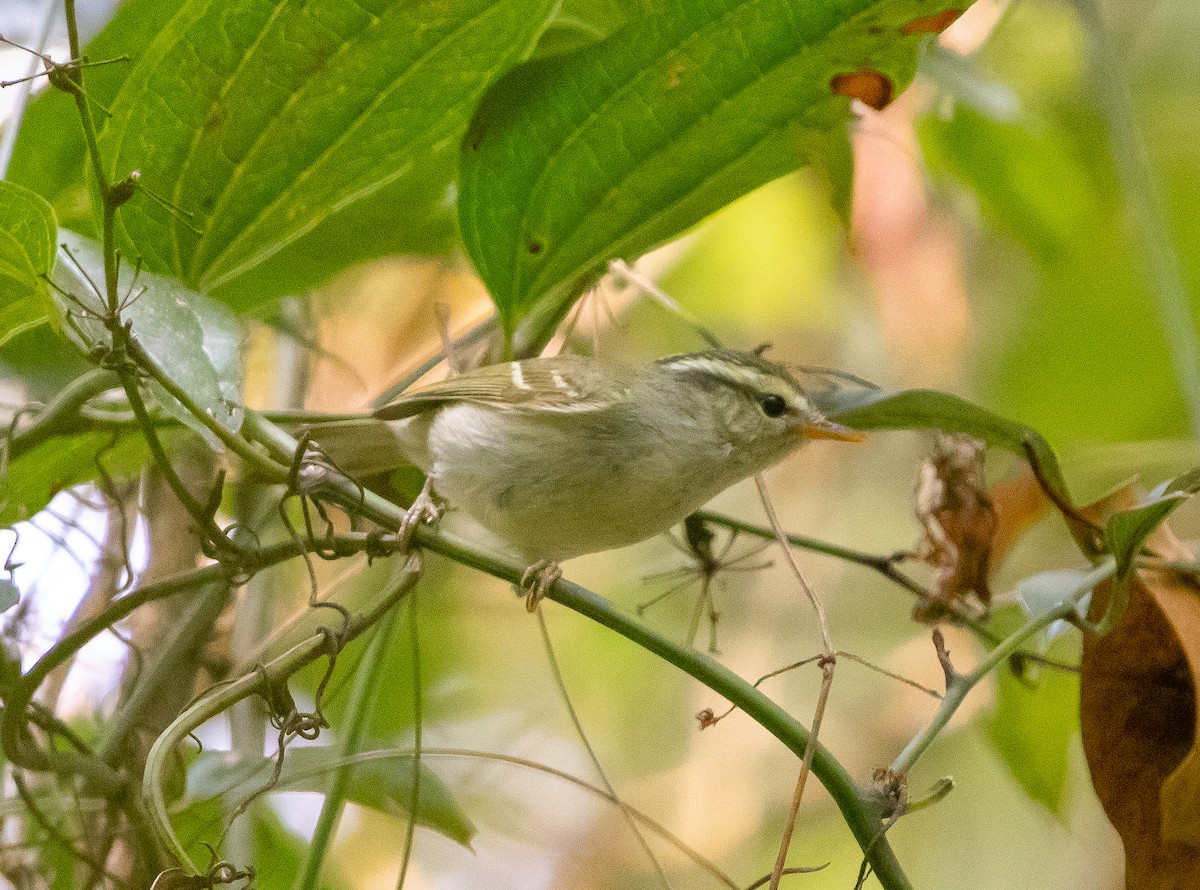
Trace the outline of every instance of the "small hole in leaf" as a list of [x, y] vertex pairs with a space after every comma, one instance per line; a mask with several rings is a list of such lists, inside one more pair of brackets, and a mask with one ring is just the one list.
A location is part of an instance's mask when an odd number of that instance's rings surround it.
[[854, 72], [835, 75], [830, 82], [831, 92], [836, 95], [842, 95], [859, 100], [875, 110], [883, 110], [893, 99], [893, 83], [887, 76], [875, 70], [862, 68]]

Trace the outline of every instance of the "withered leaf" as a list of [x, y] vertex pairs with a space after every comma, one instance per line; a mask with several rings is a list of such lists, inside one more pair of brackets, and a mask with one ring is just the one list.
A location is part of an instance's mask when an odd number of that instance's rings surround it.
[[992, 598], [988, 579], [1022, 533], [1047, 511], [1048, 503], [1028, 466], [1019, 474], [987, 489], [984, 474], [985, 442], [965, 435], [938, 435], [933, 453], [923, 464], [916, 490], [916, 512], [924, 533], [916, 555], [938, 569], [931, 597], [919, 604], [913, 614], [917, 620], [936, 621], [945, 615], [945, 605], [974, 594], [985, 607]]
[[[1083, 744], [1096, 792], [1107, 814], [1122, 839], [1126, 856], [1126, 884], [1132, 890], [1171, 890], [1200, 887], [1200, 756], [1194, 746], [1197, 735], [1196, 675], [1200, 668], [1200, 590], [1192, 579], [1168, 570], [1138, 570], [1129, 579], [1129, 602], [1121, 621], [1107, 637], [1085, 636], [1081, 683], [1081, 717]], [[1136, 507], [1141, 495], [1130, 486], [1083, 511], [1091, 518], [1103, 519], [1115, 511]], [[1190, 561], [1191, 555], [1163, 525], [1147, 541], [1157, 554]], [[1096, 621], [1102, 616], [1111, 596], [1111, 583], [1096, 588], [1088, 616]]]

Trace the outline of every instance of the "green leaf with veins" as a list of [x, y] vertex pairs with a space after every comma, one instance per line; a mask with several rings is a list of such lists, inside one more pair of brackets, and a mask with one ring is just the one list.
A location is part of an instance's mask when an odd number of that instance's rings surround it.
[[1139, 507], [1114, 513], [1109, 519], [1105, 529], [1105, 543], [1117, 562], [1118, 577], [1123, 578], [1132, 570], [1134, 560], [1149, 537], [1167, 518], [1170, 514], [1192, 495], [1200, 486], [1200, 471], [1192, 471], [1177, 479], [1160, 486], [1148, 495]]
[[0, 181], [0, 345], [22, 332], [48, 321], [53, 311], [45, 279], [53, 266], [57, 225], [52, 208], [43, 198], [31, 191], [7, 181]]
[[[145, 441], [138, 433], [131, 431], [117, 435], [107, 431], [88, 431], [83, 433], [52, 437], [30, 449], [9, 463], [0, 479], [0, 527], [30, 518], [46, 507], [59, 491], [100, 477], [100, 464], [105, 473], [116, 479], [135, 477], [150, 456]], [[173, 434], [165, 430], [163, 434], [169, 447]]]
[[141, 256], [149, 270], [167, 274], [243, 308], [313, 284], [357, 260], [399, 251], [441, 252], [451, 243], [453, 216], [450, 192], [459, 142], [479, 96], [497, 76], [529, 53], [556, 4], [553, 0], [459, 0], [451, 4], [316, 0], [300, 4], [249, 0], [232, 5], [190, 0], [151, 42], [121, 87], [99, 143], [114, 180], [139, 169], [143, 186], [192, 214], [186, 222], [143, 193], [123, 208], [118, 220], [127, 254]]
[[849, 163], [850, 94], [881, 107], [913, 79], [921, 37], [950, 23], [963, 3], [948, 0], [719, 0], [663, 0], [602, 41], [567, 54], [531, 61], [509, 73], [485, 97], [466, 136], [461, 167], [460, 225], [465, 242], [509, 332], [540, 302], [554, 315], [613, 258], [632, 258], [671, 238], [749, 190], [813, 160], [844, 175]]
[[[237, 431], [242, 423], [242, 372], [240, 324], [230, 311], [215, 301], [191, 290], [176, 280], [121, 265], [120, 286], [123, 298], [122, 321], [131, 324], [132, 335], [199, 407], [231, 431]], [[66, 230], [59, 234], [64, 249], [54, 275], [55, 286], [70, 297], [56, 291], [55, 300], [65, 324], [85, 352], [97, 347], [107, 348], [111, 337], [99, 318], [105, 307], [94, 289], [103, 283], [103, 261], [98, 244]], [[216, 446], [215, 436], [194, 415], [153, 381], [149, 386], [164, 409]]]

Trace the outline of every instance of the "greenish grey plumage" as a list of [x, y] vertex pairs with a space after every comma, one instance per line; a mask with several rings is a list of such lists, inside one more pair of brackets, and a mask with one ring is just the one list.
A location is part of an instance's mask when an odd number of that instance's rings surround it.
[[772, 465], [810, 438], [860, 439], [862, 435], [826, 420], [808, 401], [801, 386], [787, 370], [755, 353], [723, 350], [676, 356], [641, 365], [626, 365], [603, 359], [565, 355], [492, 365], [412, 391], [376, 413], [396, 434], [400, 449], [430, 477], [436, 495], [511, 546], [530, 563], [555, 562], [578, 555], [624, 546], [665, 531], [724, 489]]

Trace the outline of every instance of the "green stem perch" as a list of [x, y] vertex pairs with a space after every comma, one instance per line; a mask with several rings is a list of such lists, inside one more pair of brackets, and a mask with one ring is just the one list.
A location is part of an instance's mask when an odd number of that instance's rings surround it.
[[15, 433], [10, 443], [10, 450], [15, 454], [29, 449], [63, 430], [69, 420], [73, 420], [82, 406], [92, 398], [120, 385], [120, 378], [113, 372], [106, 369], [97, 369], [85, 373], [68, 384], [57, 396], [42, 409], [29, 424]]
[[[546, 597], [606, 627], [679, 668], [740, 708], [802, 759], [810, 737], [805, 727], [751, 684], [711, 658], [664, 637], [593, 592], [562, 579], [552, 586]], [[882, 801], [873, 801], [853, 780], [834, 756], [818, 744], [812, 760], [812, 771], [831, 795], [885, 890], [908, 890], [911, 886], [883, 833]], [[422, 547], [517, 585], [526, 567], [485, 553], [426, 526], [417, 527], [414, 540]], [[404, 520], [404, 509], [346, 480], [330, 480], [322, 494], [347, 510], [394, 529]], [[247, 410], [242, 432], [274, 450], [276, 460], [288, 461], [298, 445], [293, 438], [255, 412]]]

